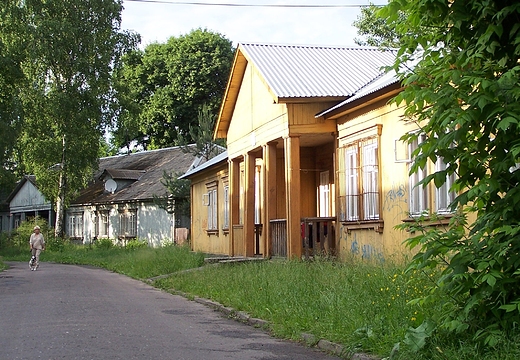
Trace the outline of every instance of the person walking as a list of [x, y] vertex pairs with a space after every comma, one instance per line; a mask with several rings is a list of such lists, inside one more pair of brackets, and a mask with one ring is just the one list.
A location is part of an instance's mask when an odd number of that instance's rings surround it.
[[30, 237], [30, 247], [32, 255], [33, 256], [34, 256], [36, 261], [36, 265], [34, 267], [30, 267], [32, 271], [36, 271], [39, 265], [39, 258], [41, 251], [45, 250], [45, 241], [43, 236], [40, 232], [40, 228], [39, 226], [35, 226], [33, 232]]

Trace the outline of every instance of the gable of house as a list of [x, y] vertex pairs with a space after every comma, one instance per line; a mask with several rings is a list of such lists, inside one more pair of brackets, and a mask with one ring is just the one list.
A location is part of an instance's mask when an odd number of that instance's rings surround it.
[[17, 183], [15, 188], [9, 195], [6, 200], [8, 207], [8, 214], [2, 215], [2, 228], [9, 231], [18, 227], [23, 220], [38, 216], [50, 223], [53, 219], [54, 215], [52, 204], [47, 200], [39, 190], [34, 175], [26, 175]]

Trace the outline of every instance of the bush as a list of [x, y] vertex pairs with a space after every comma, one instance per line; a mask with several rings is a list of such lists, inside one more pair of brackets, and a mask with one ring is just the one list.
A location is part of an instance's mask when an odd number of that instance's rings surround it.
[[110, 249], [114, 247], [114, 244], [112, 240], [107, 238], [101, 238], [103, 239], [98, 239], [95, 243], [94, 247], [97, 249], [109, 250]]
[[[40, 233], [43, 235], [46, 242], [50, 239], [47, 239], [51, 236], [53, 237], [53, 233], [49, 227], [45, 219], [38, 216], [37, 217], [29, 218], [21, 223], [19, 227], [11, 233], [12, 239], [11, 246], [14, 246], [20, 248], [26, 247], [28, 250], [29, 246], [29, 240], [34, 228], [36, 225], [40, 227]], [[48, 235], [51, 233], [52, 235]]]
[[130, 250], [134, 250], [142, 248], [146, 248], [148, 245], [148, 243], [144, 241], [140, 241], [139, 239], [134, 239], [127, 242], [126, 249]]

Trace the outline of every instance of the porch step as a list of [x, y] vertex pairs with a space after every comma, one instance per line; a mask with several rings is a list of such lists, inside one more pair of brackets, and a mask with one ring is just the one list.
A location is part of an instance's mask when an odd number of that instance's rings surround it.
[[204, 259], [204, 262], [209, 264], [216, 263], [239, 263], [243, 262], [260, 261], [264, 261], [265, 259], [261, 257], [245, 257], [239, 256], [235, 257], [225, 256], [223, 257], [208, 257]]

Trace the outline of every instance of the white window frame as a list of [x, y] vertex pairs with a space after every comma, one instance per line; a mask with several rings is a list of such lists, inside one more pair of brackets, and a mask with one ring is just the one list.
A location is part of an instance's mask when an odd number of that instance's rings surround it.
[[83, 213], [71, 213], [68, 217], [68, 234], [70, 238], [83, 238]]
[[137, 209], [127, 209], [120, 213], [120, 231], [119, 236], [127, 238], [133, 238], [137, 237]]
[[229, 185], [224, 185], [224, 202], [223, 221], [223, 229], [229, 229], [229, 214], [230, 210], [229, 197]]
[[319, 199], [319, 217], [330, 217], [330, 185], [329, 170], [320, 172]]
[[[424, 180], [427, 175], [427, 165], [423, 169], [419, 168], [415, 173], [409, 175], [409, 213], [411, 217], [416, 217], [428, 214], [428, 194], [427, 187], [422, 185], [418, 185], [420, 181]], [[409, 163], [408, 171], [410, 171], [415, 159], [413, 153], [425, 139], [425, 134], [419, 134], [417, 138], [409, 144], [409, 152], [411, 159]]]
[[96, 236], [99, 238], [105, 238], [109, 237], [110, 212], [108, 210], [106, 211], [98, 211], [97, 218], [97, 227]]
[[213, 188], [208, 190], [207, 196], [208, 200], [208, 211], [207, 230], [209, 231], [213, 231], [218, 230], [218, 223], [217, 218], [218, 220], [217, 212], [218, 208], [217, 207], [217, 188]]
[[[456, 192], [451, 189], [456, 179], [456, 174], [454, 173], [446, 176], [446, 180], [444, 184], [440, 187], [435, 187], [435, 196], [436, 200], [435, 207], [435, 213], [442, 215], [449, 214], [453, 213], [453, 212], [450, 206], [454, 201], [456, 196]], [[435, 168], [436, 172], [446, 170], [448, 166], [442, 158], [438, 158], [435, 164]]]
[[346, 187], [346, 221], [354, 221], [359, 220], [359, 176], [358, 153], [358, 148], [357, 143], [347, 147], [345, 153], [345, 165]]
[[377, 138], [362, 143], [362, 160], [363, 192], [363, 200], [364, 220], [380, 220], [380, 205], [379, 182], [379, 171], [378, 148], [378, 143]]
[[381, 199], [379, 183], [379, 136], [374, 136], [369, 138], [361, 139], [346, 146], [344, 154], [345, 158], [345, 217], [344, 221], [376, 221], [381, 220]]

